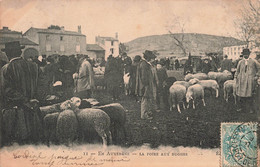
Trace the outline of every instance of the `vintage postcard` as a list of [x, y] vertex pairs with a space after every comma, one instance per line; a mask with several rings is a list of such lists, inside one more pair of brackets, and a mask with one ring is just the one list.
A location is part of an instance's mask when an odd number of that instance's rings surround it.
[[260, 0], [97, 0], [0, 0], [0, 167], [85, 167], [89, 166], [104, 167], [130, 167], [139, 166], [160, 167], [255, 167], [260, 166], [260, 6]]

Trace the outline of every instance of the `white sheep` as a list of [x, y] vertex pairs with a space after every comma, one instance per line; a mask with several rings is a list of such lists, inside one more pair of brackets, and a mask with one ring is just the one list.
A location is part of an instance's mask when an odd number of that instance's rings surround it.
[[109, 128], [110, 126], [110, 117], [103, 111], [99, 109], [89, 108], [84, 108], [86, 109], [81, 109], [76, 112], [77, 119], [78, 119], [80, 135], [84, 140], [84, 137], [88, 135], [90, 131], [96, 131], [103, 141], [103, 146], [106, 147], [109, 141], [110, 144], [112, 144], [112, 138], [111, 133]]
[[181, 112], [179, 103], [182, 102], [184, 110], [185, 109], [186, 109], [184, 102], [186, 91], [186, 87], [182, 85], [178, 84], [174, 84], [170, 87], [169, 92], [170, 92], [169, 99], [170, 110], [171, 112], [176, 105], [177, 107], [177, 109], [180, 114]]
[[[196, 99], [201, 98], [202, 101], [204, 106], [206, 106], [204, 98], [204, 91], [203, 87], [199, 84], [195, 84], [195, 85], [190, 86], [187, 91], [186, 96], [186, 102], [189, 103], [190, 100], [193, 100], [193, 109], [195, 109], [195, 103]], [[188, 103], [188, 108], [189, 108], [189, 104]]]
[[193, 79], [192, 79], [188, 82], [192, 85], [196, 84], [200, 84], [204, 89], [205, 92], [205, 88], [210, 89], [212, 89], [216, 91], [216, 97], [220, 96], [219, 95], [219, 87], [218, 83], [214, 80], [199, 80], [195, 78]]
[[185, 86], [186, 88], [187, 89], [190, 85], [190, 83], [185, 81], [177, 81], [173, 83], [173, 85], [177, 85], [176, 84]]
[[232, 79], [232, 73], [228, 71], [224, 70], [226, 71], [220, 72], [209, 72], [208, 75], [208, 79], [216, 80], [217, 81], [219, 85], [221, 85], [226, 81]]
[[196, 78], [200, 80], [204, 80], [208, 79], [208, 78], [207, 74], [203, 73], [197, 73], [195, 74], [187, 74], [184, 79], [185, 81], [189, 81], [191, 79]]
[[236, 84], [235, 80], [227, 80], [224, 84], [224, 99], [227, 103], [228, 101], [228, 99], [231, 94], [233, 94], [234, 100], [236, 105]]

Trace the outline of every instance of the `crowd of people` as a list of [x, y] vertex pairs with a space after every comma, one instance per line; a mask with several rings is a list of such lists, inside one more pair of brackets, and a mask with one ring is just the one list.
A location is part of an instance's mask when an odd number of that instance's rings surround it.
[[[109, 56], [106, 61], [103, 59], [97, 62], [82, 54], [68, 56], [62, 55], [58, 55], [35, 57], [21, 56], [23, 47], [17, 42], [11, 42], [6, 44], [4, 49], [1, 50], [5, 52], [9, 62], [1, 62], [0, 89], [1, 98], [0, 103], [1, 117], [7, 117], [13, 121], [13, 127], [5, 127], [1, 130], [10, 142], [18, 139], [20, 143], [37, 142], [42, 135], [42, 117], [39, 111], [39, 106], [47, 105], [56, 100], [63, 101], [74, 96], [78, 97], [82, 99], [92, 97], [95, 86], [94, 72], [93, 68], [98, 66], [105, 67], [104, 76], [104, 80], [106, 84], [106, 88], [110, 95], [113, 101], [117, 101], [125, 88], [124, 81], [124, 75], [129, 75], [128, 94], [134, 97], [136, 100], [141, 102], [141, 119], [153, 119], [153, 113], [162, 111], [161, 103], [167, 103], [167, 95], [164, 89], [165, 83], [169, 77], [167, 75], [167, 70], [171, 68], [171, 63], [168, 58], [158, 60], [153, 51], [145, 50], [143, 57], [139, 55], [135, 56], [133, 60], [125, 53], [117, 57]], [[236, 90], [241, 102], [238, 106], [238, 110], [240, 110], [245, 102], [248, 107], [252, 106], [252, 99], [255, 95], [260, 100], [259, 79], [259, 64], [255, 61], [249, 58], [250, 50], [244, 49], [241, 57], [236, 63], [236, 71], [234, 75], [237, 85]], [[220, 71], [226, 70], [230, 71], [233, 66], [232, 62], [224, 55], [224, 59], [220, 65]], [[209, 61], [204, 61], [201, 72], [207, 73], [215, 70]], [[184, 74], [193, 73], [190, 55], [184, 66]], [[176, 70], [179, 70], [179, 61], [174, 61]], [[260, 58], [258, 54], [257, 59], [259, 63]]]

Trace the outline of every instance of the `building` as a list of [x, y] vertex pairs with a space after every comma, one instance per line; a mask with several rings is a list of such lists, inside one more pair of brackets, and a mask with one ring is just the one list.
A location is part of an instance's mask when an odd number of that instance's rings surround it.
[[[238, 59], [241, 54], [242, 50], [248, 46], [246, 45], [237, 45], [239, 46], [235, 46], [225, 47], [223, 49], [223, 55], [227, 55], [228, 56], [228, 60], [229, 59], [235, 60]], [[251, 52], [250, 56], [251, 58], [255, 58], [257, 53], [258, 53], [260, 49], [259, 48], [259, 44], [258, 44], [254, 42], [250, 42], [248, 48], [249, 48]]]
[[29, 39], [38, 44], [39, 44], [39, 50], [40, 54], [50, 56], [48, 55], [57, 54], [63, 55], [82, 54], [86, 54], [86, 36], [81, 33], [81, 26], [78, 26], [78, 30], [77, 32], [64, 30], [64, 27], [55, 26], [51, 26], [46, 29], [34, 28], [32, 27], [25, 32], [24, 35], [25, 36]]
[[86, 47], [87, 53], [90, 58], [99, 59], [105, 58], [105, 49], [104, 49], [100, 46], [96, 44], [87, 44]]
[[237, 45], [239, 46], [234, 46], [224, 47], [223, 50], [223, 55], [227, 55], [228, 56], [228, 60], [229, 59], [235, 60], [238, 59], [241, 54], [241, 52], [242, 52], [245, 47], [246, 49], [246, 45]]
[[5, 48], [5, 43], [16, 41], [19, 41], [21, 45], [25, 46], [25, 48], [34, 48], [38, 50], [39, 48], [38, 49], [38, 44], [24, 37], [23, 38], [22, 32], [13, 31], [11, 30], [7, 27], [3, 27], [3, 29], [0, 29], [0, 49]]
[[95, 42], [96, 40], [96, 44], [102, 47], [105, 51], [105, 60], [107, 60], [108, 56], [112, 54], [113, 57], [117, 57], [119, 54], [119, 42], [117, 32], [115, 38], [111, 37], [105, 37], [97, 36]]

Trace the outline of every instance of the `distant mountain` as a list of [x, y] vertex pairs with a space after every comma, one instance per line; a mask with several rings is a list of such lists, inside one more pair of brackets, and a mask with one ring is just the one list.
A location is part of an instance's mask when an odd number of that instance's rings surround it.
[[[141, 37], [133, 40], [129, 42], [125, 43], [128, 47], [129, 51], [128, 50], [128, 55], [132, 57], [139, 54], [140, 56], [146, 50], [155, 50], [159, 53], [160, 57], [173, 56], [183, 56], [182, 51], [179, 47], [176, 46], [173, 38], [172, 35], [168, 34], [163, 34], [165, 35], [157, 35]], [[192, 56], [193, 55], [202, 55], [209, 52], [221, 52], [223, 51], [223, 47], [229, 46], [240, 45], [245, 44], [242, 41], [232, 37], [228, 37], [211, 35], [191, 33], [185, 33], [184, 36], [185, 46], [187, 49], [187, 53], [190, 52]], [[173, 34], [179, 39], [180, 39], [182, 34]]]

